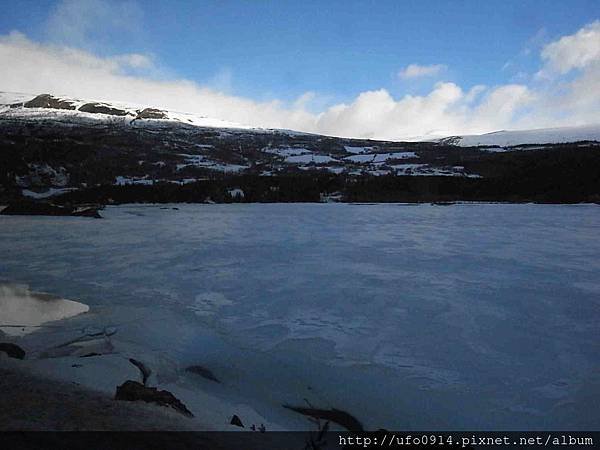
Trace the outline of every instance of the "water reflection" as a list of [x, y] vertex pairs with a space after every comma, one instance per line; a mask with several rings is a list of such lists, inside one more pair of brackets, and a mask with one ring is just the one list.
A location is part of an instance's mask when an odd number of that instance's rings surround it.
[[45, 323], [74, 316], [88, 311], [89, 307], [84, 304], [43, 293], [34, 292], [30, 291], [27, 285], [7, 284], [0, 284], [0, 331], [11, 336], [22, 336], [32, 332]]

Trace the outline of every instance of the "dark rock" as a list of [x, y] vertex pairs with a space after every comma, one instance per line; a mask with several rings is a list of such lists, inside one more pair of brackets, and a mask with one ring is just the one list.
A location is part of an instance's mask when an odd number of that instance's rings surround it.
[[363, 432], [363, 425], [354, 417], [347, 412], [333, 408], [328, 410], [322, 409], [299, 407], [295, 407], [288, 405], [283, 405], [284, 408], [289, 409], [298, 413], [318, 419], [324, 419], [338, 424], [350, 431], [357, 432]]
[[42, 108], [63, 109], [72, 110], [76, 109], [76, 108], [72, 101], [66, 100], [62, 100], [53, 96], [49, 94], [42, 94], [37, 96], [33, 99], [27, 102], [23, 103], [23, 106], [29, 108]]
[[80, 356], [80, 358], [85, 358], [99, 356], [103, 356], [99, 353], [95, 352], [91, 352]]
[[168, 117], [165, 111], [160, 110], [158, 109], [150, 108], [146, 108], [137, 113], [136, 119], [167, 119]]
[[135, 359], [129, 357], [129, 361], [140, 370], [142, 377], [142, 382], [145, 386], [147, 383], [147, 381], [152, 372], [152, 371], [141, 362]]
[[105, 114], [110, 115], [121, 116], [125, 116], [129, 113], [127, 111], [109, 106], [109, 105], [101, 103], [87, 103], [79, 108], [79, 111], [90, 113]]
[[95, 205], [83, 205], [74, 207], [70, 215], [72, 216], [81, 217], [102, 218], [98, 210], [103, 206]]
[[193, 373], [209, 380], [213, 381], [217, 383], [221, 383], [210, 370], [204, 367], [197, 365], [193, 365], [195, 366], [190, 366], [185, 369], [188, 372]]
[[68, 215], [69, 211], [64, 207], [47, 203], [24, 200], [22, 201], [10, 203], [5, 209], [0, 212], [3, 215]]
[[230, 421], [230, 424], [233, 425], [244, 428], [244, 426], [241, 420], [237, 415], [233, 415]]
[[3, 215], [34, 215], [57, 216], [75, 216], [101, 218], [99, 211], [102, 207], [101, 205], [86, 205], [68, 206], [56, 205], [52, 203], [26, 200], [11, 203], [4, 209], [0, 213]]
[[157, 404], [163, 406], [171, 407], [177, 411], [189, 417], [193, 417], [193, 415], [184, 404], [171, 393], [165, 390], [159, 390], [156, 388], [147, 387], [140, 383], [132, 380], [127, 380], [126, 382], [116, 388], [115, 400], [136, 401], [140, 400], [145, 402]]
[[18, 359], [24, 359], [26, 352], [22, 348], [15, 344], [11, 343], [0, 343], [0, 352], [4, 352], [10, 357]]

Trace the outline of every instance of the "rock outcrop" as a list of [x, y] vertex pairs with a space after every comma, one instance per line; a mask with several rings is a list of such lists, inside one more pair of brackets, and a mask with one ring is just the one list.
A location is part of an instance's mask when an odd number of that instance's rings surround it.
[[126, 382], [116, 388], [115, 400], [132, 401], [142, 401], [172, 408], [184, 415], [189, 417], [193, 417], [192, 412], [178, 399], [169, 391], [159, 389], [145, 386], [141, 383], [131, 380], [127, 380]]
[[83, 205], [67, 206], [57, 205], [50, 203], [24, 200], [22, 201], [10, 203], [7, 207], [0, 211], [0, 215], [34, 215], [57, 216], [72, 216], [98, 218], [103, 218], [98, 212], [103, 206], [89, 204]]
[[106, 104], [100, 103], [86, 103], [79, 108], [79, 111], [83, 112], [100, 114], [104, 114], [118, 116], [125, 116], [131, 113], [124, 110], [112, 107]]
[[49, 94], [42, 94], [37, 96], [31, 100], [22, 104], [27, 108], [45, 108], [60, 109], [75, 110], [76, 108], [75, 103], [69, 100], [64, 100], [53, 96]]
[[153, 108], [146, 108], [140, 111], [139, 111], [136, 117], [136, 119], [167, 119], [168, 117], [165, 111]]

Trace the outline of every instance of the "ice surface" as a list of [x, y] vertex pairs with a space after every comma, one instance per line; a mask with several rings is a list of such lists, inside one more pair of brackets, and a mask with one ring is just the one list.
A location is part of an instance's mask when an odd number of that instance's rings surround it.
[[[65, 321], [64, 341], [83, 325], [118, 328], [112, 339], [117, 354], [146, 361], [155, 373], [156, 381], [202, 412], [204, 400], [223, 415], [235, 412], [213, 399], [226, 399], [229, 405], [246, 405], [244, 411], [273, 428], [311, 427], [307, 421], [280, 408], [282, 403], [304, 404], [304, 397], [318, 407], [345, 409], [371, 428], [432, 429], [596, 429], [600, 427], [600, 327], [600, 239], [600, 208], [595, 205], [540, 205], [464, 204], [449, 206], [318, 204], [177, 205], [178, 211], [147, 205], [107, 207], [102, 219], [0, 216], [0, 280], [28, 283], [33, 288], [90, 304], [91, 312]], [[114, 371], [99, 383], [110, 392], [129, 375], [113, 356], [91, 359], [77, 380], [92, 385], [103, 358], [114, 361]], [[194, 363], [210, 368], [224, 384], [192, 379], [181, 369]], [[39, 331], [21, 338], [38, 349], [62, 342], [51, 331]], [[62, 358], [39, 361], [48, 370]], [[70, 359], [59, 373], [70, 377]]]

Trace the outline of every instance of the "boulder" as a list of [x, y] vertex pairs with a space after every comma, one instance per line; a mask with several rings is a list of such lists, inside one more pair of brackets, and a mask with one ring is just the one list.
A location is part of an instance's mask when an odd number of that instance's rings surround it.
[[87, 103], [79, 108], [79, 111], [90, 113], [102, 114], [120, 116], [125, 116], [129, 113], [127, 111], [109, 106], [109, 105], [101, 103]]
[[24, 359], [26, 352], [22, 348], [15, 344], [11, 343], [0, 343], [0, 352], [4, 352], [10, 357], [18, 359]]
[[136, 117], [136, 119], [167, 119], [168, 117], [165, 111], [153, 108], [146, 108], [140, 111], [139, 111]]
[[184, 404], [171, 393], [165, 390], [161, 390], [145, 386], [141, 383], [131, 380], [127, 380], [126, 382], [116, 388], [115, 400], [132, 401], [136, 401], [140, 400], [145, 402], [159, 404], [157, 405], [170, 407], [188, 417], [193, 417], [193, 415]]
[[244, 428], [244, 426], [241, 420], [238, 416], [234, 414], [231, 419], [230, 422], [231, 425], [233, 425]]

